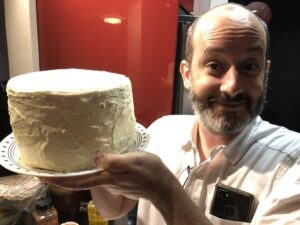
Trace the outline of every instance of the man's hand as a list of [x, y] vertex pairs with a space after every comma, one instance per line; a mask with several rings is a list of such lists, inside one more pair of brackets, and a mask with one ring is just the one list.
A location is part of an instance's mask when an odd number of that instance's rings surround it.
[[168, 225], [181, 225], [190, 224], [188, 225], [210, 224], [204, 214], [202, 214], [198, 208], [183, 189], [176, 178], [157, 156], [146, 152], [132, 152], [124, 154], [107, 154], [97, 157], [96, 164], [104, 170], [96, 173], [78, 177], [56, 178], [47, 178], [42, 180], [49, 182], [65, 187], [75, 189], [82, 189], [91, 188], [91, 192], [96, 205], [107, 218], [115, 218], [126, 213], [136, 204], [136, 200], [140, 198], [145, 198], [152, 202], [161, 213]]
[[167, 185], [163, 183], [167, 180], [163, 176], [164, 172], [170, 173], [158, 157], [152, 154], [145, 152], [132, 152], [124, 154], [108, 154], [102, 155], [96, 158], [97, 165], [104, 170], [90, 174], [77, 177], [53, 177], [41, 178], [42, 181], [52, 183], [65, 188], [75, 189], [79, 190], [92, 188], [100, 186], [108, 189], [115, 194], [122, 195], [133, 199], [137, 199], [141, 197], [154, 200], [156, 195], [154, 192], [158, 187]]

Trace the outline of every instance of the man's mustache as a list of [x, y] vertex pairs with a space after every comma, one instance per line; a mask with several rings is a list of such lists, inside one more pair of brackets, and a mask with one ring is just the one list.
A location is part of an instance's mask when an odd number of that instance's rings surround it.
[[242, 93], [239, 94], [233, 97], [231, 97], [228, 95], [224, 94], [213, 96], [209, 98], [208, 97], [208, 102], [210, 103], [214, 102], [225, 103], [237, 104], [244, 103], [249, 104], [251, 102], [251, 98]]

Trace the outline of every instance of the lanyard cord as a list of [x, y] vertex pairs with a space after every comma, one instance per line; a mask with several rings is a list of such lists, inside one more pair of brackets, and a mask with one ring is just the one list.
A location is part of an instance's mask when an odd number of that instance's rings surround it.
[[[190, 172], [192, 168], [189, 166], [188, 165], [186, 169], [188, 174], [182, 186], [185, 187], [186, 184], [190, 174]], [[180, 175], [182, 174], [184, 170], [183, 170]]]

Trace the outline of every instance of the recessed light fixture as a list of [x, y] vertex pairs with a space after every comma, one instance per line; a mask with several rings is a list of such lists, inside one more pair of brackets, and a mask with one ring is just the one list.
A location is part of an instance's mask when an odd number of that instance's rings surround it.
[[119, 24], [123, 21], [119, 18], [115, 17], [105, 17], [104, 20], [105, 23], [112, 24]]

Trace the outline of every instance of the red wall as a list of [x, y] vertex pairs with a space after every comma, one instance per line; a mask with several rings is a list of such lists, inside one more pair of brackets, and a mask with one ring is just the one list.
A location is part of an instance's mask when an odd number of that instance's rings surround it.
[[[178, 0], [37, 0], [38, 26], [40, 61], [41, 70], [64, 68], [78, 68], [104, 70], [123, 74], [129, 77], [132, 82], [136, 116], [138, 122], [146, 126], [161, 116], [171, 113], [172, 105], [174, 70], [178, 8]], [[105, 17], [116, 17], [121, 19], [121, 24], [109, 24], [104, 22]]]
[[180, 5], [188, 12], [191, 13], [193, 12], [194, 0], [179, 0]]

